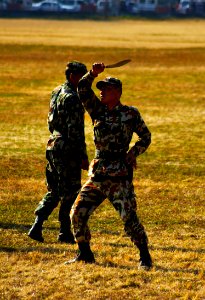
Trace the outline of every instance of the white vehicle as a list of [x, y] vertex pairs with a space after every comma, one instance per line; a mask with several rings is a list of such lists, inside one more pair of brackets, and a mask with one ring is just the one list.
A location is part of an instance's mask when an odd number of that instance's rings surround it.
[[80, 12], [81, 10], [81, 6], [82, 6], [84, 2], [81, 0], [67, 0], [62, 2], [61, 3], [61, 7], [62, 11], [67, 12]]
[[112, 2], [109, 0], [98, 0], [96, 4], [96, 12], [100, 14], [105, 13], [109, 13], [112, 9]]
[[55, 12], [57, 12], [62, 11], [61, 6], [57, 1], [51, 0], [45, 0], [37, 3], [33, 3], [32, 6], [32, 10], [37, 11]]
[[180, 0], [180, 1], [177, 7], [176, 12], [179, 14], [186, 15], [190, 13], [191, 13], [191, 2], [188, 0]]
[[139, 0], [137, 1], [138, 5], [138, 8], [140, 12], [149, 13], [165, 14], [170, 13], [171, 9], [171, 1], [165, 0]]
[[138, 3], [138, 8], [140, 11], [149, 12], [155, 12], [156, 10], [157, 4], [158, 6], [158, 0], [139, 0]]

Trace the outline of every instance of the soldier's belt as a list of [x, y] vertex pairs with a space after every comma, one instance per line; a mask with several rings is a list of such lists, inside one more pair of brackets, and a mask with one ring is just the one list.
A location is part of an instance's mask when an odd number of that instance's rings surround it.
[[114, 153], [116, 152], [102, 151], [96, 150], [95, 154], [95, 158], [100, 159], [98, 158], [109, 160], [118, 160], [125, 159], [126, 157], [126, 152], [118, 152]]
[[130, 176], [114, 176], [104, 175], [96, 174], [92, 177], [91, 178], [92, 180], [102, 182], [102, 181], [111, 180], [113, 182], [121, 182], [127, 180], [131, 181], [129, 177]]

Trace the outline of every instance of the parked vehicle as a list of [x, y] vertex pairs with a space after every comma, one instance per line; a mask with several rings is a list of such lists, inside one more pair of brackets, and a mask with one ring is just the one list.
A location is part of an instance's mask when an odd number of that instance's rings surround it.
[[7, 10], [8, 3], [5, 1], [0, 1], [0, 11], [3, 10]]
[[130, 1], [126, 1], [125, 4], [126, 12], [130, 13], [131, 14], [135, 14], [139, 13], [139, 9], [138, 2], [133, 0], [128, 0]]
[[112, 16], [118, 16], [119, 14], [121, 5], [119, 0], [97, 0], [96, 7], [96, 11], [98, 14], [102, 14]]
[[[6, 5], [6, 10], [13, 11], [28, 11], [32, 9], [32, 0], [3, 0], [2, 3], [5, 3]], [[1, 0], [0, 1], [1, 2]]]
[[180, 0], [180, 1], [176, 9], [176, 11], [177, 13], [182, 15], [186, 15], [190, 14], [192, 10], [191, 6], [191, 2], [188, 0]]
[[65, 0], [67, 1], [62, 1], [61, 4], [61, 10], [65, 12], [80, 12], [81, 10], [81, 8], [84, 3], [84, 1], [80, 0]]
[[91, 13], [91, 14], [96, 12], [96, 3], [91, 0], [92, 1], [86, 1], [81, 4], [81, 12], [84, 13], [82, 12], [87, 13]]
[[71, 12], [75, 13], [80, 12], [85, 12], [89, 10], [90, 8], [94, 13], [95, 9], [96, 8], [91, 5], [87, 4], [88, 3], [83, 1], [85, 0], [63, 0], [58, 2], [57, 0], [44, 0], [42, 1], [37, 3], [33, 3], [32, 6], [32, 10], [36, 11], [55, 12]]
[[100, 14], [105, 13], [109, 13], [111, 11], [112, 7], [112, 1], [108, 0], [98, 0], [96, 4], [96, 12]]
[[172, 2], [174, 2], [174, 0], [138, 0], [138, 8], [140, 12], [149, 13], [163, 14], [167, 14], [171, 13]]
[[45, 0], [37, 3], [33, 3], [32, 6], [32, 10], [36, 11], [53, 12], [57, 12], [62, 11], [61, 5], [56, 1], [52, 0]]
[[158, 1], [156, 0], [139, 0], [138, 5], [140, 11], [143, 12], [143, 11], [146, 12], [152, 12], [156, 11], [156, 9]]

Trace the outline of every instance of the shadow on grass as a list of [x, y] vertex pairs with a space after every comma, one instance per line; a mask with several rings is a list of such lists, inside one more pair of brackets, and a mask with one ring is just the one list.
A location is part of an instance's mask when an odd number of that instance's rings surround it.
[[[200, 270], [198, 269], [190, 269], [184, 268], [186, 269], [176, 268], [170, 268], [157, 265], [154, 264], [152, 269], [148, 271], [154, 271], [167, 272], [167, 273], [172, 272], [182, 273], [198, 275], [200, 272]], [[96, 262], [97, 265], [102, 267], [109, 268], [115, 268], [125, 270], [134, 270], [138, 269], [138, 262], [133, 264], [132, 266], [122, 265], [117, 264], [113, 262], [109, 262], [101, 263]], [[146, 270], [141, 270], [146, 272], [147, 272]], [[141, 271], [140, 269], [139, 272]]]
[[[178, 251], [185, 252], [204, 253], [205, 253], [205, 248], [193, 249], [189, 248], [185, 248], [173, 246], [161, 247], [150, 246], [151, 251], [152, 250], [161, 251], [173, 252]], [[0, 228], [5, 229], [15, 229], [20, 231], [21, 232], [26, 232], [31, 228], [32, 224], [32, 221], [30, 225], [26, 224], [6, 223], [0, 222]], [[92, 230], [93, 234], [95, 232], [97, 232], [101, 234], [104, 234], [118, 236], [121, 234], [117, 231], [103, 230]], [[133, 247], [133, 245], [132, 244], [122, 243], [115, 243], [109, 242], [107, 243], [105, 242], [106, 245], [109, 245], [115, 247]], [[44, 226], [44, 229], [49, 230], [54, 230], [52, 231], [58, 230], [58, 226]], [[129, 238], [126, 234], [125, 234], [121, 237], [130, 239]]]
[[116, 263], [112, 262], [109, 261], [108, 263], [107, 261], [104, 263], [100, 263], [96, 262], [96, 265], [99, 266], [106, 268], [113, 268], [127, 270], [132, 270], [136, 269], [136, 266], [134, 265], [132, 266], [120, 265]]
[[187, 248], [177, 247], [175, 246], [161, 247], [150, 246], [151, 251], [152, 250], [161, 251], [173, 252], [177, 251], [186, 252], [201, 253], [205, 253], [205, 249], [203, 248], [195, 249]]
[[121, 248], [127, 248], [125, 247], [129, 248], [134, 246], [131, 244], [129, 245], [125, 243], [114, 243], [110, 242], [106, 243], [106, 241], [104, 244], [114, 247]]
[[179, 268], [181, 269], [177, 268], [176, 269], [174, 268], [166, 268], [158, 265], [154, 265], [156, 266], [154, 267], [156, 271], [167, 272], [172, 272], [183, 273], [192, 274], [196, 275], [199, 274], [200, 270], [196, 269], [186, 269], [188, 268], [183, 269]]
[[[0, 222], [0, 228], [5, 229], [15, 229], [21, 232], [23, 232], [28, 231], [31, 227], [33, 223], [32, 222], [28, 225], [23, 224], [7, 223]], [[44, 226], [44, 229], [54, 230], [58, 229], [58, 227], [52, 226]]]
[[[12, 229], [18, 230], [21, 234], [22, 233], [24, 238], [28, 239], [28, 246], [22, 247], [20, 244], [19, 247], [8, 246], [4, 246], [0, 245], [0, 252], [15, 253], [19, 252], [22, 253], [33, 252], [37, 251], [43, 253], [59, 254], [65, 251], [74, 252], [76, 252], [75, 248], [72, 249], [73, 246], [76, 247], [75, 245], [65, 244], [61, 244], [66, 246], [64, 247], [66, 248], [56, 248], [52, 247], [52, 245], [56, 247], [56, 244], [59, 244], [59, 242], [50, 241], [50, 242], [45, 241], [44, 243], [39, 242], [31, 239], [27, 236], [28, 231], [31, 227], [31, 225], [8, 223], [4, 223], [0, 222], [0, 228], [7, 230]], [[55, 231], [58, 227], [51, 227], [53, 226], [47, 227], [47, 226], [43, 229]], [[32, 244], [36, 244], [36, 246], [32, 246]], [[3, 236], [2, 238], [2, 244], [3, 242]], [[7, 245], [9, 241], [7, 239]]]
[[111, 235], [119, 236], [120, 234], [120, 232], [119, 231], [107, 230], [103, 229], [103, 230], [96, 229], [92, 229], [92, 232], [95, 232], [100, 234]]
[[4, 246], [0, 247], [0, 252], [15, 253], [21, 253], [36, 252], [40, 252], [46, 254], [62, 254], [62, 252], [67, 252], [69, 249], [69, 252], [77, 254], [76, 253], [76, 249], [66, 248], [55, 249], [47, 246], [43, 247], [44, 246], [37, 246], [31, 247], [31, 246], [23, 248], [18, 247], [20, 248], [8, 247], [9, 246], [5, 247]]
[[[187, 253], [185, 252], [201, 253], [205, 253], [205, 249], [203, 248], [196, 249], [186, 248], [178, 247], [174, 246], [162, 247], [149, 246], [150, 250], [155, 251], [159, 251], [174, 252], [178, 251]], [[119, 243], [105, 242], [106, 245], [109, 245], [113, 247], [118, 248], [122, 247], [123, 248], [125, 247], [130, 248], [134, 246], [131, 244], [123, 243]]]

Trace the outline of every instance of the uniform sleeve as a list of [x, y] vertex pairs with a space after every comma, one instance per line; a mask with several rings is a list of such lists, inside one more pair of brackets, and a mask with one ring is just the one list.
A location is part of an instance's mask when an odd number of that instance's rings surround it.
[[87, 74], [83, 76], [78, 85], [78, 91], [79, 97], [83, 104], [85, 108], [88, 112], [92, 119], [96, 118], [95, 117], [95, 115], [102, 107], [102, 106], [101, 102], [95, 94], [91, 87], [95, 77], [94, 77], [88, 72]]
[[57, 98], [61, 90], [61, 86], [59, 86], [53, 90], [51, 94], [51, 96], [49, 110], [47, 118], [47, 122], [50, 133], [51, 132], [52, 134], [55, 128], [55, 124], [57, 116], [56, 117], [57, 111], [56, 105]]
[[136, 108], [135, 110], [135, 114], [133, 124], [133, 131], [138, 135], [139, 139], [131, 149], [134, 153], [136, 157], [141, 154], [144, 153], [149, 146], [151, 142], [151, 133], [146, 125], [139, 112]]
[[61, 104], [59, 107], [59, 114], [63, 113], [62, 114], [65, 121], [66, 130], [65, 130], [69, 144], [72, 150], [72, 148], [80, 151], [80, 156], [81, 154], [82, 159], [86, 159], [88, 157], [87, 155], [85, 139], [84, 126], [84, 109], [77, 95], [78, 94], [74, 94], [70, 93], [71, 94], [66, 94], [64, 95], [65, 99], [62, 99]]

